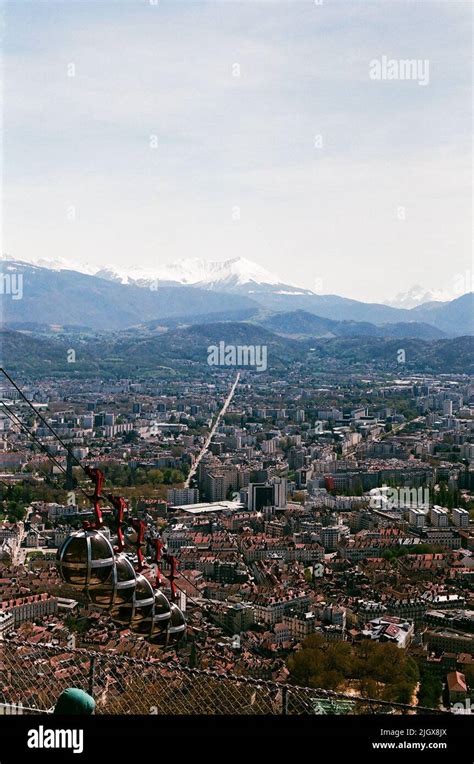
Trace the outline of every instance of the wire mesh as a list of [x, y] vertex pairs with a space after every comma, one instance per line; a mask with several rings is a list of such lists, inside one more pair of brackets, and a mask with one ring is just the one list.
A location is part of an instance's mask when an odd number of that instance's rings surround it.
[[147, 661], [123, 656], [49, 645], [10, 641], [0, 642], [0, 705], [5, 713], [15, 713], [15, 708], [22, 708], [21, 714], [52, 710], [60, 693], [68, 687], [77, 687], [89, 692], [96, 700], [96, 714], [218, 715], [271, 715], [370, 714], [379, 713], [397, 714], [441, 711], [377, 700], [346, 695], [325, 690], [297, 686], [207, 670], [193, 669], [153, 659]]

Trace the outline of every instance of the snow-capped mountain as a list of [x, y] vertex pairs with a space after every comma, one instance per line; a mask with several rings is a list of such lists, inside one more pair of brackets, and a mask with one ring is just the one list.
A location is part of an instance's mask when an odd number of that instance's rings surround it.
[[[473, 317], [474, 293], [467, 293], [450, 302], [432, 301], [409, 309], [374, 303], [365, 303], [335, 295], [319, 295], [309, 290], [281, 284], [275, 275], [244, 259], [210, 262], [199, 260], [184, 261], [154, 269], [131, 269], [126, 272], [114, 268], [102, 269], [77, 266], [64, 260], [27, 262], [3, 257], [4, 295], [2, 316], [3, 324], [12, 326], [61, 324], [88, 327], [94, 330], [116, 330], [165, 319], [195, 322], [206, 320], [246, 320], [261, 313], [289, 313], [300, 311], [324, 319], [374, 324], [378, 326], [397, 324], [396, 332], [410, 332], [406, 336], [413, 337], [413, 327], [406, 328], [403, 324], [417, 323], [431, 325], [415, 329], [428, 338], [433, 338], [433, 327], [451, 336], [474, 334]], [[22, 280], [13, 280], [13, 274], [21, 275]], [[16, 298], [21, 287], [22, 299]]]
[[24, 263], [30, 266], [34, 266], [54, 271], [70, 270], [89, 275], [95, 275], [98, 269], [94, 266], [86, 262], [80, 262], [59, 257], [55, 259], [43, 257], [34, 258], [23, 261], [11, 255], [5, 253], [0, 255], [0, 262], [5, 263]]
[[445, 290], [427, 290], [416, 284], [415, 286], [405, 292], [400, 292], [391, 300], [385, 301], [385, 304], [398, 308], [402, 308], [409, 309], [425, 303], [434, 302], [447, 302], [459, 295], [454, 295]]
[[274, 274], [257, 264], [243, 257], [220, 261], [214, 261], [201, 258], [187, 258], [153, 268], [135, 269], [118, 269], [110, 267], [96, 271], [96, 276], [128, 284], [133, 283], [140, 286], [148, 286], [154, 281], [221, 291], [244, 291], [249, 293], [262, 290], [266, 291], [295, 290], [301, 293], [311, 293], [306, 290], [301, 291], [296, 287], [286, 285]]
[[[254, 262], [242, 257], [219, 261], [207, 260], [203, 258], [186, 258], [171, 263], [149, 267], [120, 267], [112, 265], [96, 266], [69, 261], [63, 258], [54, 259], [42, 258], [28, 260], [29, 265], [46, 268], [53, 271], [72, 270], [123, 284], [131, 284], [142, 287], [149, 287], [157, 283], [191, 286], [218, 291], [233, 291], [249, 293], [268, 291], [284, 294], [313, 294], [312, 290], [304, 289], [286, 284], [274, 274]], [[15, 259], [7, 255], [2, 255], [2, 261], [15, 261]]]
[[119, 268], [109, 267], [97, 270], [96, 275], [105, 278], [122, 281], [121, 283], [141, 283], [157, 279], [161, 281], [171, 282], [189, 286], [198, 286], [206, 288], [243, 286], [249, 284], [262, 284], [275, 285], [282, 283], [276, 276], [252, 261], [242, 258], [237, 258], [221, 261], [213, 261], [200, 258], [186, 258], [167, 264], [150, 268]]
[[163, 279], [173, 280], [183, 284], [207, 286], [211, 287], [218, 285], [240, 286], [253, 283], [275, 285], [282, 283], [280, 279], [270, 272], [257, 264], [245, 258], [240, 257], [222, 261], [207, 261], [201, 258], [185, 259], [176, 262], [164, 267], [161, 272]]

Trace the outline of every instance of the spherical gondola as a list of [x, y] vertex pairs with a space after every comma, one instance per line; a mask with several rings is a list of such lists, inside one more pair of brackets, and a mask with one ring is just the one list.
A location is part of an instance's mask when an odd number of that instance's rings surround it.
[[125, 603], [130, 602], [133, 597], [136, 584], [136, 576], [133, 566], [124, 554], [118, 554], [115, 558], [115, 563], [110, 578], [100, 586], [94, 588], [89, 592], [90, 601], [98, 607], [110, 609], [111, 613]]
[[138, 631], [139, 628], [146, 633], [151, 630], [151, 626], [154, 608], [154, 591], [150, 582], [141, 574], [136, 574], [136, 584], [131, 599], [118, 606], [113, 615], [113, 620], [123, 625], [127, 625], [134, 631]]
[[171, 616], [169, 625], [167, 630], [168, 632], [168, 636], [174, 640], [174, 641], [178, 641], [184, 635], [186, 628], [186, 621], [184, 615], [181, 610], [176, 604], [172, 603], [171, 606]]
[[167, 645], [171, 642], [175, 643], [179, 641], [185, 633], [186, 627], [186, 622], [183, 614], [179, 607], [175, 604], [171, 602], [170, 607], [170, 618], [165, 629], [155, 628], [149, 638], [153, 644], [163, 646]]
[[125, 554], [118, 554], [116, 557], [116, 577], [117, 581], [115, 594], [111, 609], [113, 615], [114, 608], [119, 608], [121, 605], [132, 601], [135, 592], [136, 584], [136, 574], [132, 564]]
[[103, 586], [108, 580], [112, 578], [115, 561], [113, 549], [111, 544], [104, 534], [96, 530], [88, 529], [71, 533], [64, 542], [57, 553], [57, 559], [58, 569], [61, 577], [67, 584], [80, 589], [90, 589]]
[[157, 633], [166, 629], [171, 619], [171, 605], [169, 601], [162, 591], [156, 589], [155, 594], [155, 602], [152, 633]]

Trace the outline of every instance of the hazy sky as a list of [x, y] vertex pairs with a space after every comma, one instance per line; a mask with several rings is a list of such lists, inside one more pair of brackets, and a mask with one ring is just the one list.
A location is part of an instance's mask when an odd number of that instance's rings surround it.
[[[3, 251], [21, 259], [57, 257], [103, 264], [151, 266], [184, 257], [223, 259], [242, 255], [279, 274], [283, 280], [354, 298], [381, 301], [415, 284], [452, 291], [454, 281], [472, 267], [471, 232], [471, 1], [389, 0], [257, 1], [117, 0], [113, 2], [18, 0], [4, 4], [4, 94]], [[429, 82], [424, 86], [415, 80], [372, 80], [368, 74], [371, 59], [429, 60]]]

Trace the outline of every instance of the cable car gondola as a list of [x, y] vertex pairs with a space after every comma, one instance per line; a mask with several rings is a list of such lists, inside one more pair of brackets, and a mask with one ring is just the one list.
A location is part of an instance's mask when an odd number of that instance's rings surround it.
[[76, 588], [87, 590], [105, 585], [108, 580], [112, 578], [115, 564], [114, 552], [110, 542], [103, 533], [94, 529], [84, 529], [70, 534], [59, 549], [57, 553], [57, 559], [58, 569], [62, 579], [68, 584]]

